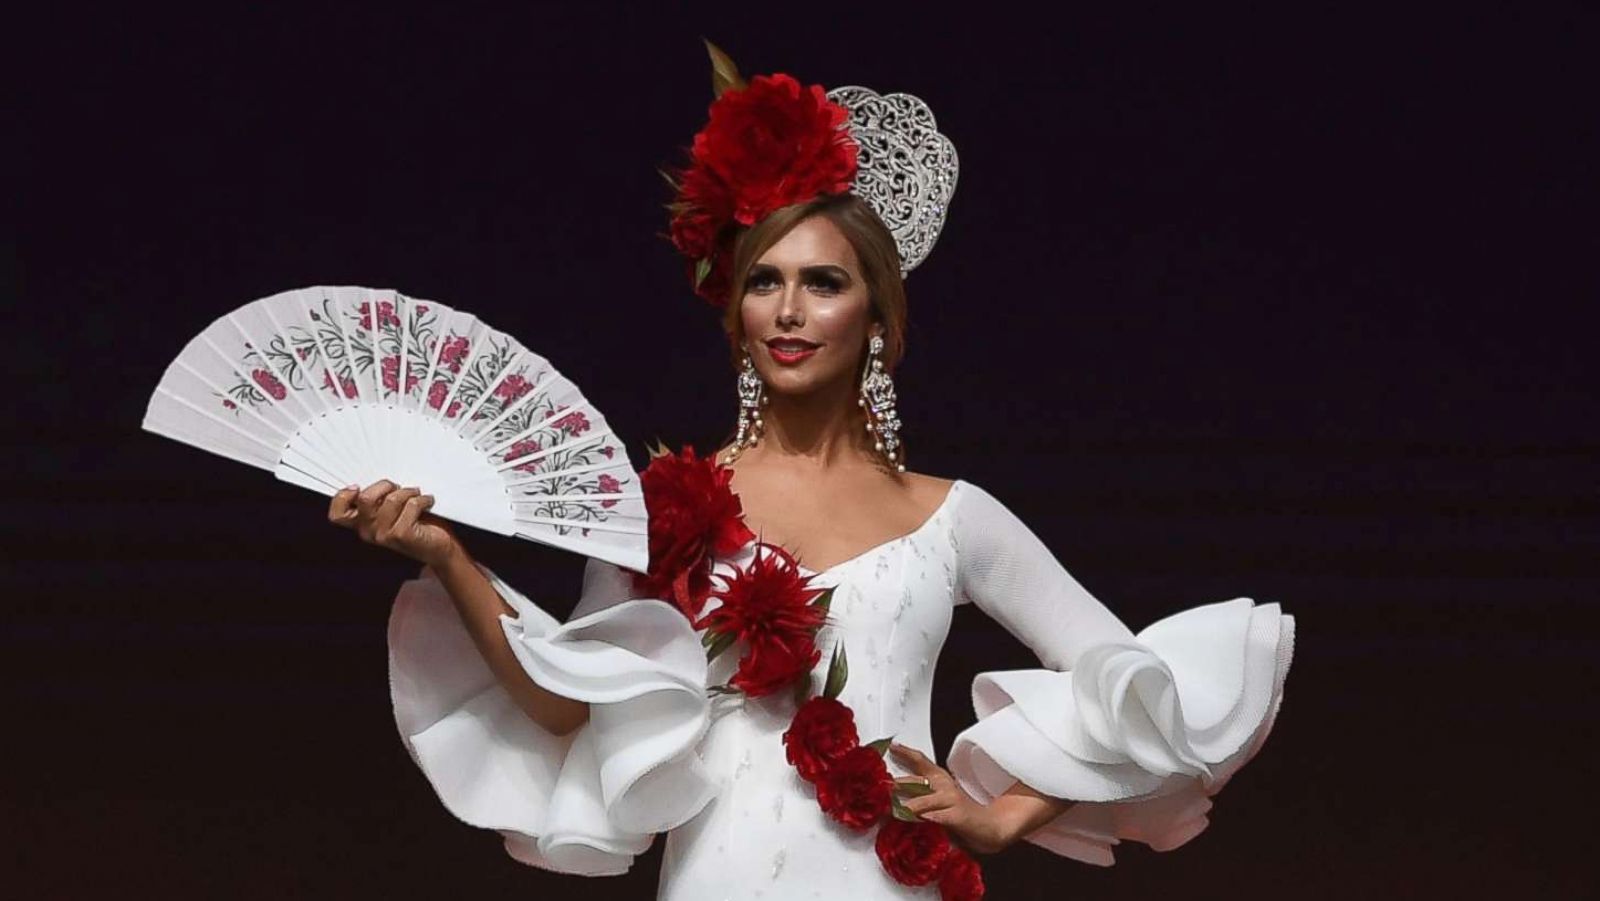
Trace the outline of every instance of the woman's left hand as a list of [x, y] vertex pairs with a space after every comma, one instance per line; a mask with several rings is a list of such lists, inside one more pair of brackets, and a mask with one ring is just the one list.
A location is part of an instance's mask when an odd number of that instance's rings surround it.
[[897, 783], [921, 784], [924, 778], [932, 792], [920, 796], [900, 799], [903, 806], [925, 820], [943, 825], [971, 851], [986, 854], [996, 853], [1013, 843], [1016, 839], [994, 809], [978, 802], [965, 792], [949, 773], [919, 751], [893, 742], [889, 752], [917, 776], [897, 778]]

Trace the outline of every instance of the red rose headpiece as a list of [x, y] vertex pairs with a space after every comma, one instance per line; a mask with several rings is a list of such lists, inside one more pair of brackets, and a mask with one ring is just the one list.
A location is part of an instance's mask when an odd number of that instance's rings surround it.
[[750, 226], [782, 207], [849, 190], [857, 174], [858, 147], [848, 131], [849, 110], [828, 99], [821, 85], [802, 86], [790, 75], [755, 76], [747, 86], [726, 59], [713, 47], [715, 99], [709, 109], [709, 122], [694, 138], [689, 166], [669, 178], [677, 189], [669, 235], [677, 249], [690, 260], [697, 293], [720, 308], [728, 302], [732, 242], [736, 226]]

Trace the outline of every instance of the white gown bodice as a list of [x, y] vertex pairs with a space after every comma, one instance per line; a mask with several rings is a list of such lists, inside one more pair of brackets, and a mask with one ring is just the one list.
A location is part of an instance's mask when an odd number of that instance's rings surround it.
[[[534, 682], [591, 704], [590, 721], [570, 736], [552, 736], [521, 714], [481, 661], [438, 583], [425, 578], [403, 586], [390, 622], [391, 680], [400, 736], [449, 809], [467, 823], [502, 832], [508, 853], [529, 864], [588, 876], [619, 873], [663, 831], [666, 845], [658, 898], [670, 901], [714, 901], [721, 898], [938, 898], [937, 888], [902, 887], [884, 872], [872, 847], [876, 829], [856, 832], [830, 820], [786, 758], [781, 738], [796, 709], [788, 691], [757, 699], [706, 691], [729, 680], [739, 655], [729, 652], [707, 666], [699, 638], [682, 614], [665, 601], [634, 597], [627, 573], [591, 559], [578, 608], [563, 625], [496, 579], [518, 616], [502, 619], [508, 640]], [[1026, 840], [1087, 863], [1109, 864], [1119, 839], [1136, 839], [1163, 850], [1182, 844], [1206, 826], [1210, 797], [1261, 745], [1277, 712], [1292, 647], [1293, 619], [1245, 598], [1185, 610], [1135, 635], [1074, 579], [1030, 530], [986, 490], [957, 479], [942, 503], [917, 529], [813, 575], [813, 585], [837, 588], [818, 640], [823, 662], [811, 676], [818, 687], [836, 642], [846, 647], [850, 673], [840, 700], [853, 710], [862, 742], [891, 737], [938, 760], [930, 730], [931, 682], [956, 604], [975, 603], [1036, 653], [1042, 668], [980, 674], [972, 689], [978, 722], [958, 736], [944, 763], [966, 791], [985, 804], [1020, 781], [1045, 794], [1079, 802]], [[750, 562], [754, 543], [714, 565], [719, 575]], [[906, 773], [890, 755], [890, 773]]]

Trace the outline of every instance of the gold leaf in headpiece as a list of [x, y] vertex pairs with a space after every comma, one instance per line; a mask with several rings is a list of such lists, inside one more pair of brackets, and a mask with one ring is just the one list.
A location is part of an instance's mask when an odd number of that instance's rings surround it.
[[719, 97], [726, 91], [743, 89], [747, 86], [739, 73], [736, 66], [728, 55], [708, 39], [703, 39], [712, 62], [712, 84], [714, 98]]

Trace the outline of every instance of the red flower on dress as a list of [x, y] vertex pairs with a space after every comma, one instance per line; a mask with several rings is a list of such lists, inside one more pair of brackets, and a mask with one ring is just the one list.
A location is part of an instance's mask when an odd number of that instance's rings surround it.
[[801, 86], [792, 76], [781, 74], [754, 77], [746, 87], [726, 90], [709, 107], [709, 122], [693, 139], [690, 167], [678, 173], [677, 192], [669, 234], [676, 248], [691, 260], [691, 272], [708, 265], [709, 272], [696, 288], [702, 297], [721, 307], [729, 300], [728, 252], [735, 226], [754, 224], [781, 207], [848, 190], [858, 169], [858, 147], [847, 130], [848, 110], [828, 99], [821, 85]]
[[712, 555], [731, 555], [756, 536], [744, 523], [741, 504], [729, 487], [733, 470], [717, 464], [714, 458], [697, 458], [692, 447], [685, 446], [680, 454], [664, 453], [655, 457], [639, 476], [648, 514], [649, 572], [634, 575], [634, 586], [647, 595], [673, 602], [692, 621], [696, 621], [711, 591]]
[[835, 760], [816, 783], [817, 800], [823, 811], [836, 821], [858, 831], [866, 829], [884, 818], [890, 810], [893, 781], [878, 751], [869, 746], [857, 746]]
[[748, 647], [730, 684], [753, 697], [769, 694], [811, 670], [821, 658], [813, 637], [825, 620], [826, 610], [812, 603], [826, 590], [808, 585], [811, 577], [802, 577], [796, 560], [779, 546], [760, 544], [749, 566], [736, 572], [723, 586], [711, 592], [722, 604], [694, 625], [720, 635], [729, 633]]
[[792, 640], [770, 638], [749, 644], [728, 684], [750, 697], [762, 697], [778, 691], [812, 670], [820, 660], [821, 653], [808, 635]]
[[908, 822], [892, 818], [881, 827], [875, 841], [875, 850], [886, 871], [898, 882], [912, 886], [926, 885], [940, 878], [952, 847], [945, 829], [937, 823], [926, 821]]
[[859, 737], [851, 708], [832, 698], [817, 696], [808, 700], [798, 708], [789, 728], [782, 736], [788, 762], [795, 767], [804, 779], [813, 783], [841, 756], [859, 745]]
[[952, 846], [939, 879], [939, 890], [942, 901], [981, 901], [985, 893], [985, 889], [980, 866], [968, 855], [958, 847]]

